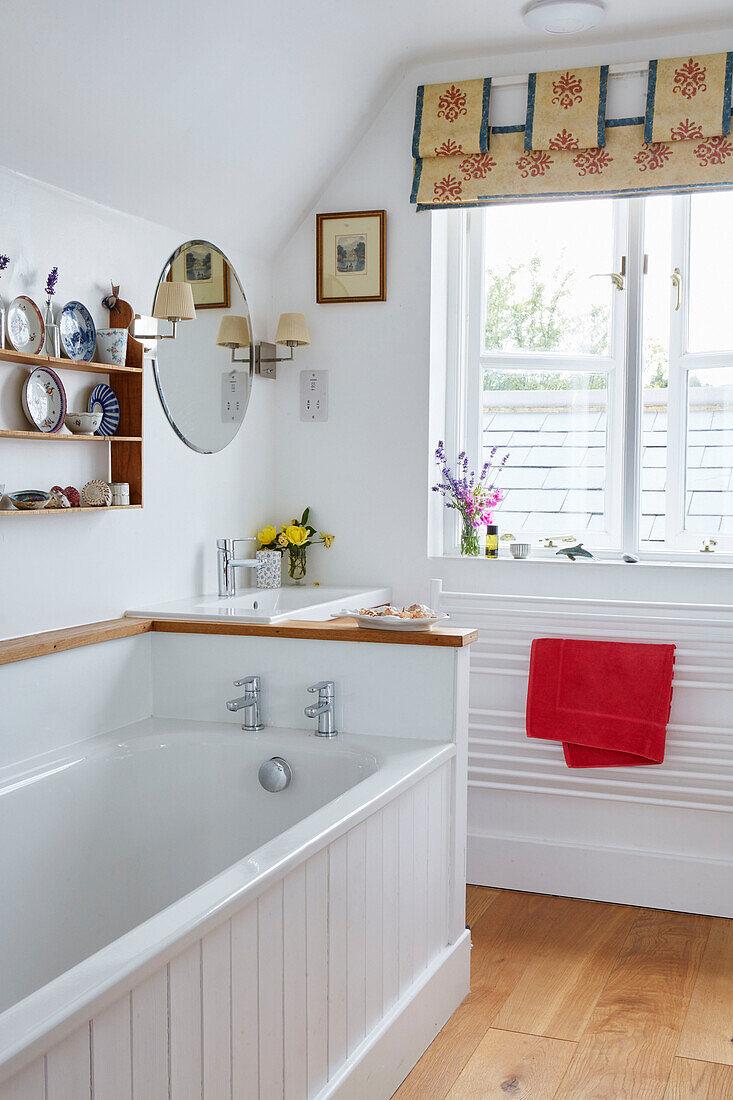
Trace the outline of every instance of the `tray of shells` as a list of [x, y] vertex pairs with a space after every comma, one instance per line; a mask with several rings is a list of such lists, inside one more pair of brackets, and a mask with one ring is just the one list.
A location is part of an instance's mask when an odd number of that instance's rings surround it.
[[426, 630], [450, 617], [444, 613], [438, 613], [426, 605], [414, 603], [408, 607], [399, 607], [389, 604], [379, 605], [373, 608], [345, 609], [339, 612], [339, 616], [347, 616], [355, 619], [363, 626], [380, 629], [405, 630]]

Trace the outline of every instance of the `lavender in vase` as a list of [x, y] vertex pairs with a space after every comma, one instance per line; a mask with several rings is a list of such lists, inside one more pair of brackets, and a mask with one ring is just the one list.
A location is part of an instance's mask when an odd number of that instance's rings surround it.
[[[492, 524], [494, 509], [504, 500], [504, 492], [488, 480], [495, 468], [492, 464], [499, 448], [493, 447], [477, 479], [475, 471], [470, 471], [468, 458], [464, 450], [459, 454], [454, 473], [448, 463], [443, 441], [439, 441], [434, 455], [441, 474], [441, 479], [431, 490], [442, 495], [446, 507], [457, 511], [461, 518], [460, 548], [463, 556], [478, 556], [481, 552], [479, 533], [481, 527]], [[509, 456], [507, 452], [498, 467], [503, 467]]]
[[45, 290], [46, 298], [46, 307], [44, 321], [46, 334], [45, 351], [48, 356], [60, 357], [60, 338], [58, 325], [55, 325], [52, 299], [55, 294], [58, 280], [58, 267], [54, 266], [48, 274]]
[[[5, 349], [6, 331], [6, 309], [4, 301], [0, 296], [0, 349]], [[0, 254], [0, 277], [5, 270], [10, 262], [10, 257], [4, 254]]]

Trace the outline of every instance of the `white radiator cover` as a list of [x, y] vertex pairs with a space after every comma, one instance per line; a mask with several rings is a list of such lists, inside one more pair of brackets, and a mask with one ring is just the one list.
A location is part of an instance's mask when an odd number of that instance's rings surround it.
[[[470, 679], [467, 879], [471, 883], [733, 917], [733, 606], [658, 604], [443, 592], [435, 581], [431, 598], [450, 613], [455, 624], [479, 627], [479, 640], [470, 649]], [[677, 645], [673, 697], [664, 764], [650, 767], [572, 770], [565, 765], [561, 744], [526, 738], [525, 709], [531, 640], [538, 637], [562, 637], [643, 642], [671, 642]]]

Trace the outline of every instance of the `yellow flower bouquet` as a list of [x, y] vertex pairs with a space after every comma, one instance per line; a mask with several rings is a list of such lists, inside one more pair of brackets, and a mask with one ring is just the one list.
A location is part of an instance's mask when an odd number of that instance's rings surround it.
[[302, 583], [306, 573], [306, 550], [309, 545], [324, 545], [330, 549], [336, 536], [321, 531], [316, 539], [316, 529], [309, 525], [308, 520], [310, 509], [306, 507], [300, 520], [292, 519], [290, 524], [281, 524], [280, 533], [273, 525], [267, 525], [256, 534], [260, 544], [260, 549], [276, 550], [283, 553], [287, 550], [289, 554], [289, 576], [297, 583]]

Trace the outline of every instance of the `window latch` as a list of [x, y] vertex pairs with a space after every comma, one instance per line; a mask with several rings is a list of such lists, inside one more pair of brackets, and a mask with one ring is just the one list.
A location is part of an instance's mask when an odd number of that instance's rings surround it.
[[591, 278], [598, 277], [609, 277], [617, 290], [623, 291], [626, 272], [626, 256], [622, 256], [621, 261], [621, 267], [620, 272], [599, 273], [595, 273], [590, 276]]
[[676, 289], [676, 303], [673, 311], [679, 311], [681, 304], [681, 297], [682, 277], [681, 272], [679, 267], [676, 267], [670, 277], [674, 288]]

